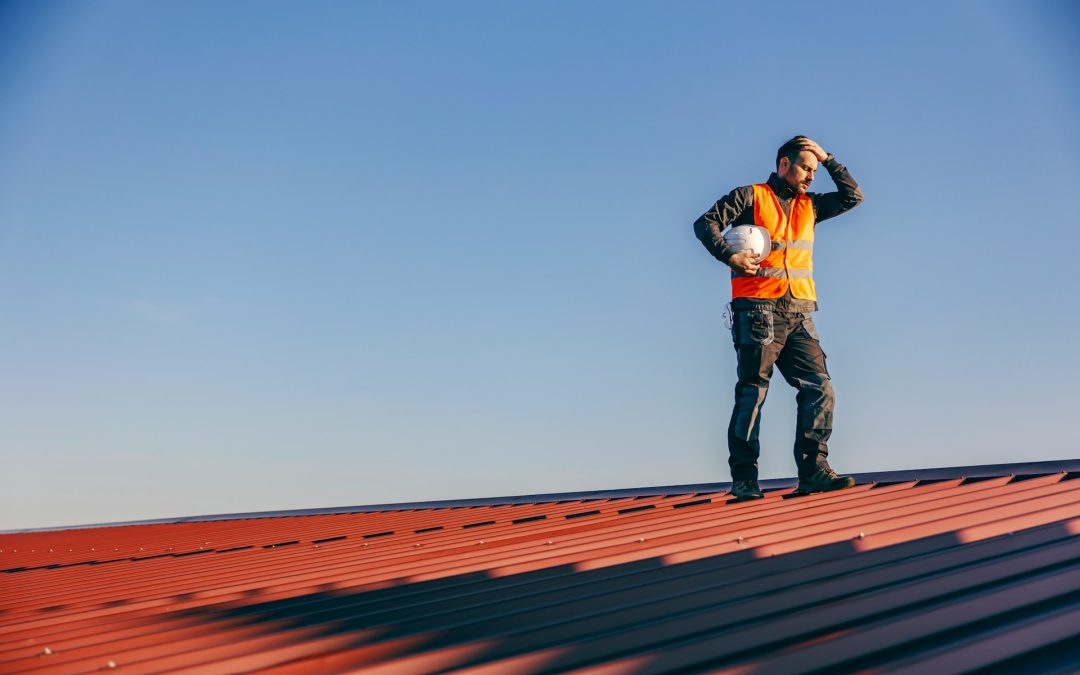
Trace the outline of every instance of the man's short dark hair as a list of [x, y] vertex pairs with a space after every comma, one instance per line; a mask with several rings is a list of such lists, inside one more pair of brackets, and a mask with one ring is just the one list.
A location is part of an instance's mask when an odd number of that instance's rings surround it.
[[776, 157], [776, 166], [778, 169], [781, 158], [786, 157], [793, 163], [794, 163], [807, 140], [807, 137], [799, 135], [794, 137], [786, 142], [778, 149]]

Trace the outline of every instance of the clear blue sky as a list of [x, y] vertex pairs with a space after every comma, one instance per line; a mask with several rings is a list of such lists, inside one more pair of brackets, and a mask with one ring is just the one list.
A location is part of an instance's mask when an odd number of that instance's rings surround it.
[[[777, 146], [795, 133], [808, 134], [849, 167], [867, 194], [863, 206], [818, 228], [815, 261], [821, 310], [816, 316], [838, 395], [832, 464], [850, 472], [1076, 457], [1080, 325], [1075, 256], [1080, 105], [1078, 12], [1070, 2], [768, 3], [662, 2], [164, 2], [0, 3], [0, 529], [224, 512], [504, 495], [728, 480], [724, 436], [733, 397], [735, 355], [720, 315], [730, 293], [726, 272], [695, 240], [691, 222], [729, 189], [767, 178]], [[762, 477], [793, 475], [794, 391], [777, 376], [764, 413]], [[833, 189], [823, 171], [813, 190]]]

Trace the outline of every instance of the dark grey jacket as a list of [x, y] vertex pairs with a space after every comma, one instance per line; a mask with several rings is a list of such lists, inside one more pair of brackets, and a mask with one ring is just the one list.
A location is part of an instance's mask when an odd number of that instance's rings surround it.
[[[736, 188], [715, 203], [713, 207], [694, 222], [696, 236], [716, 259], [726, 264], [734, 252], [723, 240], [721, 233], [728, 225], [754, 224], [753, 187], [749, 185]], [[837, 191], [826, 193], [807, 193], [814, 209], [816, 223], [835, 217], [853, 208], [863, 201], [863, 193], [846, 168], [830, 154], [822, 163], [837, 187]], [[775, 311], [794, 312], [810, 312], [817, 309], [817, 302], [794, 298], [789, 292], [781, 298], [763, 300], [759, 299], [738, 298], [733, 301], [733, 308], [740, 309], [766, 305]], [[774, 172], [769, 177], [767, 182], [777, 196], [785, 215], [790, 215], [790, 201], [796, 194], [789, 184]]]

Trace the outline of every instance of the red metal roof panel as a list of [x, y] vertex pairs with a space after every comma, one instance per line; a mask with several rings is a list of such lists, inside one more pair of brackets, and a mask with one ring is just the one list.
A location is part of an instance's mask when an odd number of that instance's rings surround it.
[[790, 480], [771, 482], [762, 501], [733, 503], [721, 484], [440, 503], [364, 507], [163, 522], [0, 534], [0, 672], [75, 673], [120, 667], [129, 672], [441, 672], [797, 672], [893, 668], [956, 672], [1023, 661], [1027, 673], [1076, 665], [1080, 600], [1080, 460], [1053, 463], [862, 475], [856, 488], [796, 497]]

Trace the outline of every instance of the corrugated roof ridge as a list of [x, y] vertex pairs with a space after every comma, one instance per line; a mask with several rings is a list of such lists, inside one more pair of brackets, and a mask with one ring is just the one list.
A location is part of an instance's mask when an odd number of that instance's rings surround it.
[[[746, 624], [740, 610], [731, 608], [732, 593], [753, 593], [737, 607], [759, 606], [762, 592], [774, 599], [781, 622], [790, 611], [817, 611], [822, 603], [839, 606], [860, 631], [905, 619], [907, 613], [974, 598], [986, 593], [1015, 592], [1013, 581], [1037, 583], [1031, 573], [1058, 573], [1060, 556], [1029, 565], [1022, 560], [1044, 555], [1047, 542], [1075, 538], [1080, 526], [1078, 471], [1003, 472], [987, 480], [913, 478], [884, 488], [868, 482], [849, 490], [784, 500], [784, 490], [770, 492], [763, 501], [735, 504], [721, 496], [687, 509], [676, 506], [703, 501], [696, 493], [584, 503], [570, 500], [511, 508], [506, 505], [474, 508], [169, 524], [176, 529], [257, 528], [272, 541], [315, 536], [314, 521], [356, 520], [356, 525], [425, 516], [433, 521], [455, 518], [456, 529], [432, 533], [431, 558], [412, 554], [413, 535], [377, 538], [361, 556], [354, 536], [319, 553], [302, 546], [185, 557], [167, 566], [162, 560], [28, 573], [0, 603], [10, 608], [0, 616], [0, 669], [50, 666], [53, 672], [71, 672], [73, 664], [96, 670], [108, 657], [125, 666], [161, 669], [167, 665], [238, 670], [297, 664], [298, 653], [311, 660], [294, 672], [325, 672], [329, 658], [344, 666], [395, 669], [423, 661], [443, 667], [487, 663], [503, 667], [556, 656], [565, 645], [532, 643], [528, 635], [579, 643], [565, 656], [578, 660], [664, 656], [671, 647], [677, 660], [700, 650], [707, 661], [723, 635], [750, 629], [776, 648], [757, 642], [757, 658], [784, 657], [792, 647], [815, 650], [845, 627], [834, 622], [782, 631], [758, 622], [759, 627], [730, 625], [729, 617]], [[560, 517], [492, 528], [464, 529], [488, 512], [529, 513], [537, 508]], [[852, 572], [805, 578], [807, 562], [848, 559]], [[989, 575], [960, 591], [931, 577], [959, 570]], [[882, 659], [870, 644], [845, 639], [838, 658]], [[766, 578], [787, 555], [803, 556], [788, 564], [793, 573], [781, 587]], [[985, 572], [984, 567], [1012, 552], [1026, 568]], [[427, 604], [433, 591], [472, 598], [464, 603]], [[119, 539], [137, 537], [142, 528], [105, 528], [102, 534]], [[345, 636], [320, 637], [342, 617], [353, 623]], [[736, 583], [725, 570], [744, 564], [754, 572]], [[662, 507], [620, 515], [622, 506], [662, 502]], [[947, 629], [986, 619], [984, 611], [964, 611], [965, 618]], [[706, 569], [710, 572], [667, 586], [680, 571]], [[565, 561], [543, 544], [550, 535], [569, 556]], [[923, 554], [950, 550], [965, 559], [927, 558]], [[1028, 534], [1049, 524], [1055, 528], [1050, 539]], [[564, 516], [599, 507], [600, 515], [568, 519]], [[582, 616], [574, 608], [603, 609], [604, 617]], [[544, 568], [501, 576], [518, 564]], [[900, 591], [912, 584], [925, 594], [913, 599]], [[773, 557], [766, 556], [776, 546], [798, 549]], [[891, 650], [908, 638], [888, 633]], [[1005, 621], [1019, 605], [1009, 606], [994, 621]], [[462, 546], [475, 536], [488, 542], [481, 547]], [[376, 626], [389, 626], [389, 633], [365, 633]], [[893, 566], [909, 558], [919, 569]], [[616, 562], [602, 573], [589, 567]], [[600, 585], [619, 578], [619, 589]], [[32, 637], [37, 651], [19, 641]], [[41, 644], [57, 650], [45, 658]], [[518, 542], [522, 529], [535, 535]], [[678, 643], [657, 634], [657, 625]], [[515, 623], [526, 615], [534, 626]]]
[[[397, 511], [424, 509], [468, 508], [473, 507], [648, 496], [722, 492], [730, 489], [731, 482], [721, 482], [587, 491], [497, 497], [409, 502], [255, 512], [244, 512], [73, 525], [0, 531], [0, 535], [139, 525], [194, 523], [215, 521]], [[897, 482], [911, 480], [939, 480], [1037, 474], [1080, 471], [1080, 458], [1043, 461], [854, 473], [858, 483]], [[760, 480], [761, 487], [766, 490], [793, 487], [797, 481], [796, 477]]]
[[[857, 489], [840, 493], [827, 493], [801, 499], [795, 504], [779, 500], [774, 503], [777, 508], [789, 511], [793, 508], [801, 512], [800, 517], [805, 518], [811, 515], [809, 511], [817, 510], [812, 508], [806, 509], [816, 502], [818, 505], [833, 504], [826, 509], [835, 515], [837, 504], [852, 500], [861, 501], [860, 496], [864, 497], [873, 494], [880, 494], [880, 492], [865, 490], [869, 486], [863, 485], [861, 491]], [[735, 519], [740, 521], [750, 518], [750, 522], [741, 523], [739, 527], [742, 534], [753, 538], [755, 547], [767, 543], [758, 538], [760, 533], [752, 533], [741, 530], [756, 521], [760, 521], [765, 514], [760, 513], [760, 508], [740, 508], [740, 506], [751, 507], [761, 506], [760, 504], [750, 505], [729, 505], [724, 510], [735, 509], [730, 513], [733, 517], [735, 510], [743, 514]], [[903, 494], [908, 492], [904, 489], [897, 494], [905, 504], [898, 505], [910, 511], [910, 502], [915, 501], [911, 498], [917, 493], [933, 499], [933, 493], [941, 493], [942, 483], [936, 483], [916, 489], [914, 493], [907, 493], [912, 496], [904, 497]], [[1045, 474], [1043, 479], [1028, 481], [1022, 481], [1005, 491], [1011, 493], [1022, 492], [1033, 492], [1033, 488], [1037, 488], [1048, 479], [1060, 479], [1061, 473], [1057, 474]], [[472, 546], [453, 546], [448, 550], [437, 553], [440, 557], [439, 566], [442, 572], [436, 576], [442, 576], [453, 571], [447, 568], [447, 554], [452, 558], [456, 558], [457, 554], [474, 550]], [[1000, 493], [1000, 487], [1005, 487], [1006, 483], [996, 488], [984, 482], [961, 487], [957, 489], [965, 495], [976, 493], [985, 493], [989, 494]], [[501, 548], [499, 550], [481, 554], [486, 559], [481, 567], [490, 570], [499, 569], [498, 565], [492, 567], [493, 560], [488, 556], [499, 558], [507, 556], [504, 545], [509, 542], [496, 540], [489, 542]], [[655, 537], [664, 533], [653, 530], [648, 536], [651, 546], [648, 550], [635, 553], [632, 557], [637, 558], [644, 556], [655, 556], [660, 553], [667, 553], [658, 550], [655, 545], [660, 542]], [[366, 569], [358, 569], [357, 574], [361, 577], [367, 577], [371, 575], [378, 577], [386, 577], [377, 569], [370, 569], [371, 565], [375, 563], [376, 567], [380, 567], [378, 561], [368, 560], [353, 567]], [[714, 530], [719, 527], [728, 531], [735, 522], [729, 518], [723, 518], [717, 521], [715, 516], [705, 516], [704, 525]], [[873, 500], [877, 505], [875, 513], [870, 516], [870, 521], [878, 521], [888, 512], [891, 519], [895, 512], [884, 511], [880, 510], [884, 504], [879, 496]], [[400, 556], [396, 555], [392, 557], [396, 568], [395, 575], [400, 577], [402, 570], [400, 566], [405, 563]], [[919, 520], [935, 520], [940, 513], [933, 511], [920, 516]], [[425, 554], [422, 560], [414, 560], [412, 564], [418, 564], [422, 567], [431, 563], [429, 554]], [[962, 495], [949, 489], [945, 498], [950, 501], [956, 501]], [[578, 555], [572, 556], [580, 563], [587, 560], [594, 559], [594, 555], [587, 552], [584, 556]], [[546, 553], [534, 552], [525, 556], [535, 562], [538, 557], [545, 557]], [[688, 541], [698, 541], [693, 546], [701, 545], [700, 536], [705, 531], [700, 531]], [[665, 519], [666, 522], [660, 523], [661, 528], [671, 527], [675, 524], [669, 519]], [[853, 532], [847, 532], [838, 538], [846, 540], [851, 539]], [[849, 522], [839, 529], [846, 531], [856, 524]], [[873, 530], [866, 530], [872, 535], [867, 542], [874, 540], [879, 535], [875, 535]], [[96, 582], [91, 585], [95, 588], [99, 588], [103, 579], [99, 578]], [[822, 523], [827, 524], [834, 519], [826, 513], [826, 517]], [[730, 542], [734, 534], [730, 534], [723, 538], [725, 542]], [[333, 566], [340, 575], [344, 570], [338, 565]], [[566, 553], [552, 550], [553, 555], [559, 556]], [[805, 542], [805, 536], [800, 535], [794, 538]], [[966, 503], [970, 501], [970, 496], [964, 496], [962, 500]], [[982, 507], [977, 507], [976, 511], [986, 513]], [[505, 572], [506, 560], [502, 560], [502, 568]], [[474, 566], [466, 563], [465, 566], [475, 571]], [[830, 524], [825, 530], [832, 530], [836, 528]], [[626, 543], [623, 540], [622, 544], [615, 542], [611, 544], [618, 546]], [[956, 478], [949, 483], [955, 484], [959, 482]], [[611, 549], [607, 548], [607, 554], [614, 553]], [[972, 505], [968, 504], [964, 508], [970, 510]], [[678, 545], [677, 548], [684, 549], [685, 545]], [[794, 521], [786, 521], [784, 530], [787, 525]], [[765, 520], [775, 520], [775, 517], [769, 517]], [[638, 525], [630, 525], [632, 529], [639, 527]], [[637, 550], [637, 544], [630, 547]], [[282, 570], [278, 569], [276, 574], [281, 574]], [[815, 521], [823, 520], [815, 516]], [[606, 547], [600, 545], [599, 549], [605, 549]], [[170, 577], [170, 582], [177, 577]], [[924, 498], [916, 498], [915, 500], [924, 500]], [[106, 572], [103, 568], [98, 572]], [[308, 569], [304, 574], [311, 573]], [[463, 571], [458, 567], [457, 572]], [[1006, 477], [999, 477], [999, 479], [1006, 479]], [[528, 564], [531, 569], [534, 565]], [[218, 563], [213, 566], [218, 568]], [[356, 582], [356, 577], [351, 580]], [[561, 541], [565, 544], [570, 542]], [[695, 555], [691, 557], [701, 557]]]
[[[924, 489], [930, 489], [930, 491], [936, 491], [932, 488], [934, 488], [934, 486], [927, 486], [927, 488], [921, 488]], [[1023, 484], [1026, 488], [1026, 483], [1028, 482], [1023, 482], [1025, 483], [1019, 484], [1016, 486], [1019, 487]]]

